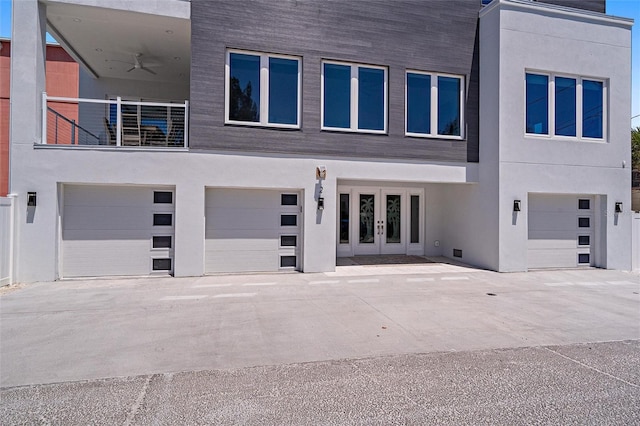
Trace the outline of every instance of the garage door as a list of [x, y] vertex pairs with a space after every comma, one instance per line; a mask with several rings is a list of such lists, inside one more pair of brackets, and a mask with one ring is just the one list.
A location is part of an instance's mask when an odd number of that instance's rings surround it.
[[300, 267], [301, 210], [300, 193], [295, 191], [256, 190], [250, 189], [216, 189], [206, 190], [205, 269], [205, 273], [294, 270]]
[[66, 185], [63, 192], [64, 206], [62, 214], [62, 277], [73, 277], [124, 275], [146, 275], [154, 273], [170, 273], [173, 269], [174, 205], [174, 195], [172, 189], [125, 186], [100, 186]]
[[528, 201], [528, 268], [567, 268], [581, 266], [588, 266], [593, 264], [592, 248], [594, 244], [594, 202], [593, 197], [555, 194], [530, 194]]

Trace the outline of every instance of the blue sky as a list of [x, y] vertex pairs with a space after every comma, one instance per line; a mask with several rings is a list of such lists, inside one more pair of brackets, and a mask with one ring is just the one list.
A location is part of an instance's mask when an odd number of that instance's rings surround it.
[[[632, 120], [632, 127], [640, 126], [640, 0], [607, 0], [607, 13], [611, 15], [632, 18], [636, 21], [632, 32], [632, 82], [633, 86], [632, 93], [632, 116], [639, 116]], [[11, 38], [11, 0], [0, 0], [0, 37]], [[22, 0], [13, 0], [17, 2]]]

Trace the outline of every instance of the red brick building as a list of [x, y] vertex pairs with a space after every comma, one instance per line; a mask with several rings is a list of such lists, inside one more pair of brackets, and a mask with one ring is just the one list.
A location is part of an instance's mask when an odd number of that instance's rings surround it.
[[[7, 39], [0, 39], [0, 196], [5, 196], [8, 192], [9, 168], [9, 122], [10, 100], [10, 73], [11, 41]], [[79, 66], [60, 45], [47, 45], [46, 68], [46, 90], [49, 95], [56, 96], [78, 98]], [[77, 105], [71, 104], [60, 104], [55, 108], [67, 117], [77, 119]]]

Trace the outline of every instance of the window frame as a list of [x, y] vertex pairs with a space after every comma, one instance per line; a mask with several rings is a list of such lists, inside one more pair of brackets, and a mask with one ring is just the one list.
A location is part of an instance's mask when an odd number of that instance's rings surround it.
[[[542, 71], [531, 69], [525, 69], [523, 93], [524, 106], [523, 123], [525, 137], [535, 138], [585, 142], [608, 143], [608, 79], [596, 77], [578, 75], [566, 73]], [[527, 120], [527, 105], [526, 92], [527, 84], [526, 77], [528, 74], [546, 76], [548, 79], [547, 94], [549, 107], [547, 112], [548, 128], [548, 133], [529, 133], [526, 128]], [[576, 136], [569, 136], [556, 134], [556, 78], [576, 79], [576, 87], [575, 106], [576, 114], [575, 118]], [[602, 84], [602, 138], [588, 137], [584, 136], [583, 80], [597, 82]]]
[[[237, 49], [227, 49], [225, 55], [225, 124], [244, 126], [277, 128], [290, 129], [300, 129], [302, 117], [302, 57], [293, 55], [288, 55], [271, 53]], [[231, 54], [238, 54], [256, 56], [260, 58], [260, 103], [259, 107], [260, 115], [260, 121], [256, 122], [248, 121], [231, 120], [229, 117], [230, 107], [230, 73], [231, 75], [230, 62]], [[296, 124], [273, 123], [269, 122], [269, 59], [272, 58], [294, 60], [298, 62], [297, 85], [297, 105]]]
[[[387, 66], [323, 59], [321, 62], [321, 80], [320, 95], [321, 103], [320, 108], [321, 130], [328, 131], [374, 134], [388, 134], [389, 98], [389, 71]], [[350, 67], [350, 127], [348, 128], [325, 126], [324, 108], [325, 100], [325, 64], [341, 65]], [[383, 84], [384, 90], [383, 104], [384, 110], [384, 130], [358, 129], [359, 107], [359, 68], [365, 68], [382, 70], [384, 74], [384, 80]]]
[[[422, 138], [460, 140], [464, 140], [466, 127], [465, 116], [465, 96], [466, 80], [464, 75], [460, 75], [445, 73], [424, 71], [412, 69], [405, 69], [405, 118], [404, 122], [405, 132], [404, 136]], [[408, 85], [409, 74], [426, 75], [430, 77], [431, 90], [430, 91], [430, 133], [422, 133], [410, 132], [408, 129], [408, 97], [409, 83]], [[439, 115], [438, 106], [438, 77], [457, 78], [460, 82], [459, 106], [460, 128], [460, 135], [442, 135], [438, 133], [438, 119]]]

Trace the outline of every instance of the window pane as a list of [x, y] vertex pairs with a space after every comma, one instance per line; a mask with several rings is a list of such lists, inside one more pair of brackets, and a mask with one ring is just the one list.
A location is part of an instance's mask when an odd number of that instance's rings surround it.
[[599, 138], [603, 138], [603, 83], [601, 82], [587, 80], [583, 80], [583, 137]]
[[387, 203], [386, 214], [386, 243], [390, 244], [397, 243], [401, 243], [401, 222], [402, 214], [401, 210], [402, 206], [400, 195], [387, 195], [386, 198]]
[[358, 70], [358, 128], [369, 130], [384, 130], [384, 70], [360, 67]]
[[420, 243], [419, 232], [419, 196], [413, 194], [410, 198], [411, 217], [410, 220], [410, 233], [411, 237], [410, 242], [413, 243]]
[[259, 122], [260, 96], [260, 56], [232, 53], [230, 55], [229, 116], [229, 120]]
[[155, 271], [161, 270], [165, 270], [170, 271], [171, 269], [171, 265], [172, 261], [169, 257], [165, 259], [153, 259], [152, 262], [152, 269]]
[[579, 209], [590, 209], [590, 200], [588, 199], [579, 199], [578, 206]]
[[331, 64], [324, 64], [324, 121], [323, 125], [327, 127], [346, 128], [350, 128], [350, 104], [351, 70], [350, 66]]
[[438, 77], [438, 134], [443, 135], [460, 135], [460, 79], [449, 77]]
[[374, 231], [375, 217], [374, 218], [375, 210], [375, 195], [371, 194], [360, 194], [360, 207], [359, 238], [359, 242], [362, 244], [373, 244], [375, 239]]
[[297, 236], [293, 235], [291, 236], [281, 236], [280, 239], [280, 245], [284, 247], [293, 246], [293, 247], [297, 246]]
[[565, 136], [576, 136], [576, 80], [571, 78], [555, 77], [555, 134]]
[[298, 61], [296, 60], [277, 58], [269, 58], [269, 123], [290, 124], [297, 124], [298, 111], [297, 107], [298, 97]]
[[526, 132], [537, 134], [548, 134], [548, 77], [544, 75], [526, 74]]
[[340, 212], [339, 216], [340, 222], [340, 243], [343, 244], [349, 243], [349, 215], [350, 211], [349, 206], [349, 194], [340, 194]]
[[431, 111], [430, 105], [431, 77], [427, 75], [407, 73], [407, 132], [414, 133], [422, 133], [427, 134], [431, 133], [430, 125]]
[[171, 226], [172, 224], [172, 214], [153, 214], [153, 225], [156, 226]]
[[296, 206], [297, 204], [297, 194], [281, 194], [281, 205], [291, 205]]
[[172, 202], [172, 192], [164, 191], [154, 191], [154, 203], [166, 203], [171, 204]]
[[280, 267], [295, 267], [296, 265], [296, 256], [281, 256], [280, 259]]
[[170, 236], [153, 236], [152, 243], [152, 248], [171, 248], [172, 237]]
[[281, 226], [297, 226], [297, 215], [292, 215], [282, 214], [281, 217]]
[[578, 239], [578, 245], [584, 246], [585, 245], [590, 245], [590, 236], [586, 235], [588, 236], [579, 236]]

